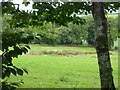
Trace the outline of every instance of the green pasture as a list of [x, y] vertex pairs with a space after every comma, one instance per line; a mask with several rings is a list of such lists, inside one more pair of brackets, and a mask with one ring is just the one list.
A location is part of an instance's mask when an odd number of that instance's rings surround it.
[[[29, 74], [24, 74], [24, 76], [12, 76], [10, 80], [10, 82], [19, 80], [23, 79], [24, 83], [20, 88], [100, 88], [99, 69], [98, 70], [97, 56], [96, 54], [80, 55], [40, 55], [34, 55], [26, 54], [28, 55], [23, 55], [18, 57], [18, 59], [14, 59], [14, 64], [19, 67], [28, 69]], [[35, 45], [31, 45], [31, 49], [32, 51], [47, 50], [72, 50], [91, 51], [95, 51], [95, 49], [90, 47], [77, 47], [59, 46], [54, 46], [56, 47], [50, 46], [45, 46]], [[118, 87], [118, 56], [116, 51], [115, 50], [111, 55], [111, 63], [112, 63], [114, 79], [116, 87]]]
[[48, 45], [50, 46], [46, 45], [40, 45], [36, 44], [35, 46], [34, 44], [29, 46], [31, 47], [30, 51], [34, 51], [45, 50], [77, 50], [89, 52], [90, 51], [91, 52], [95, 52], [95, 48], [91, 47], [87, 47], [87, 46], [82, 47], [76, 46], [78, 47], [70, 46], [63, 46], [59, 45], [61, 46], [57, 45], [56, 46], [52, 46]]

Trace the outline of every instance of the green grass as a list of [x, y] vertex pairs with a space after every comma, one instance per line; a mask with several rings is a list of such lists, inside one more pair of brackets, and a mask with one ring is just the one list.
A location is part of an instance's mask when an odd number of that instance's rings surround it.
[[[108, 13], [106, 14], [110, 17], [117, 17], [118, 15], [118, 13]], [[78, 15], [76, 16], [85, 17], [89, 17], [87, 16], [92, 17], [92, 14], [84, 15], [86, 14], [80, 14], [82, 15]]]
[[111, 13], [106, 15], [109, 17], [113, 17], [114, 18], [118, 17], [118, 13], [112, 13], [114, 14]]
[[85, 51], [89, 51], [87, 52], [91, 51], [95, 52], [95, 48], [91, 47], [92, 48], [88, 47], [79, 47], [65, 46], [53, 46], [55, 47], [51, 46], [47, 46], [49, 45], [43, 46], [44, 45], [39, 45], [35, 44], [37, 45], [30, 45], [31, 49], [31, 51], [45, 50], [76, 50]]
[[[12, 76], [10, 80], [10, 81], [14, 81], [23, 79], [24, 83], [20, 88], [100, 88], [100, 84], [98, 67], [97, 58], [96, 54], [92, 55], [88, 55], [70, 56], [50, 55], [23, 55], [19, 57], [20, 58], [14, 60], [15, 65], [19, 66], [20, 67], [27, 68], [29, 73], [30, 74], [24, 74], [24, 76], [16, 76], [18, 77]], [[58, 46], [54, 47], [50, 46], [31, 46], [32, 50], [36, 50], [51, 49], [73, 49], [82, 50], [80, 49], [87, 50], [94, 50], [93, 48], [85, 47], [71, 47], [73, 48], [68, 47]], [[118, 59], [117, 54], [113, 54], [112, 56], [111, 54], [111, 63], [112, 63], [114, 79], [116, 87], [118, 87]]]

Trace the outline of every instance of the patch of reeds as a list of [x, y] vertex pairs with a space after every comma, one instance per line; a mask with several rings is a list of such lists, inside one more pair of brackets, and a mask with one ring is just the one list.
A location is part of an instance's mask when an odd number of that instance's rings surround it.
[[84, 52], [77, 50], [44, 50], [40, 51], [32, 51], [28, 53], [32, 55], [37, 55], [50, 54], [63, 55], [79, 55], [86, 54], [84, 55], [89, 54], [96, 54], [96, 52], [89, 52], [85, 51], [87, 52], [84, 51]]

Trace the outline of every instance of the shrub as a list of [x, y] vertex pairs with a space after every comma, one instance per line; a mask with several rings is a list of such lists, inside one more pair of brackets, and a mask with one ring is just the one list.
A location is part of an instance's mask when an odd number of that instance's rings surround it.
[[85, 40], [86, 40], [88, 32], [87, 34], [87, 28], [86, 27], [88, 26], [82, 25], [78, 25], [72, 23], [72, 22], [70, 23], [69, 23], [67, 27], [63, 26], [61, 26], [60, 31], [60, 43], [63, 44], [69, 44], [78, 45], [82, 45], [84, 39]]
[[36, 37], [33, 41], [33, 43], [41, 44], [42, 43], [46, 44], [50, 44], [54, 45], [59, 43], [60, 42], [59, 37], [59, 36], [58, 32], [55, 31], [52, 26], [52, 23], [49, 23], [45, 22], [43, 26], [39, 27], [35, 27], [33, 31], [33, 32]]

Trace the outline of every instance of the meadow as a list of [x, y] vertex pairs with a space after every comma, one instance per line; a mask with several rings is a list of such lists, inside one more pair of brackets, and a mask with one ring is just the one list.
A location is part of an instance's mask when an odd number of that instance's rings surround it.
[[[99, 70], [97, 60], [97, 56], [95, 53], [91, 54], [79, 54], [75, 55], [69, 54], [65, 55], [49, 54], [34, 55], [27, 53], [29, 54], [20, 56], [16, 59], [14, 59], [14, 64], [19, 67], [28, 69], [29, 74], [25, 74], [22, 76], [11, 76], [10, 82], [19, 80], [23, 80], [25, 82], [18, 88], [100, 88]], [[77, 50], [81, 51], [82, 52], [95, 52], [95, 49], [91, 47], [83, 47], [57, 46], [51, 46], [31, 45], [31, 50], [29, 50], [29, 52], [33, 51], [52, 50], [72, 50], [73, 52]], [[110, 54], [113, 70], [113, 74], [116, 88], [117, 86], [118, 88], [118, 55], [117, 51], [111, 51], [111, 56]]]

